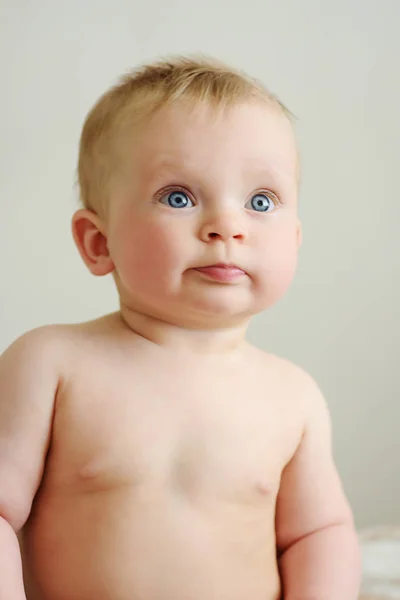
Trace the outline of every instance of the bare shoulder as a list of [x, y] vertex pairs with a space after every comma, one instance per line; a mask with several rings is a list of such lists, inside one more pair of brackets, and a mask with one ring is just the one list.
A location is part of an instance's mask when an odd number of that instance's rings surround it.
[[113, 314], [93, 321], [75, 324], [64, 324], [46, 325], [35, 328], [21, 335], [9, 345], [0, 357], [2, 363], [13, 364], [21, 368], [31, 366], [36, 368], [41, 364], [45, 370], [55, 369], [66, 371], [70, 362], [77, 360], [84, 341], [95, 343], [99, 336], [106, 336], [115, 330]]
[[264, 351], [251, 345], [249, 350], [252, 360], [257, 362], [262, 373], [270, 373], [274, 376], [274, 380], [286, 386], [290, 389], [298, 400], [303, 399], [309, 406], [311, 401], [321, 401], [321, 394], [318, 385], [313, 377], [301, 367], [287, 359]]
[[2, 362], [9, 361], [17, 361], [20, 365], [32, 362], [38, 363], [55, 364], [62, 348], [62, 330], [57, 326], [41, 326], [26, 332], [13, 341], [1, 356]]
[[276, 396], [280, 410], [284, 412], [286, 426], [290, 423], [295, 424], [296, 442], [293, 447], [294, 452], [300, 443], [307, 431], [320, 431], [329, 444], [331, 423], [327, 403], [316, 380], [306, 370], [294, 363], [282, 357], [264, 352], [256, 348], [251, 348], [252, 361], [257, 364], [259, 386], [265, 387], [268, 398], [271, 388]]

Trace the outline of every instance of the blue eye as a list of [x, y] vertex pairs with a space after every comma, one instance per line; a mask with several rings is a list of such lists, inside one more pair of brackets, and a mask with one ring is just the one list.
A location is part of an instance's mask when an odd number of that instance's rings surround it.
[[[251, 206], [255, 211], [260, 212], [271, 212], [276, 208], [276, 204], [268, 195], [261, 193], [253, 195], [250, 201]], [[248, 207], [249, 202], [245, 207]]]
[[174, 191], [164, 195], [161, 199], [161, 202], [170, 206], [173, 208], [185, 208], [194, 206], [194, 204], [186, 193], [182, 191]]

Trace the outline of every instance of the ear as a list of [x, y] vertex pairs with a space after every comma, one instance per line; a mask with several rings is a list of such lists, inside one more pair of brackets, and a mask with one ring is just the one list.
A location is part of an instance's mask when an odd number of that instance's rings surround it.
[[296, 232], [297, 238], [297, 246], [299, 249], [302, 245], [303, 241], [302, 229], [302, 225], [300, 219], [298, 219], [297, 224]]
[[93, 212], [87, 209], [80, 209], [73, 214], [72, 221], [72, 232], [75, 243], [82, 258], [91, 273], [97, 276], [102, 276], [111, 273], [115, 268], [110, 256], [108, 248], [104, 225], [99, 217]]

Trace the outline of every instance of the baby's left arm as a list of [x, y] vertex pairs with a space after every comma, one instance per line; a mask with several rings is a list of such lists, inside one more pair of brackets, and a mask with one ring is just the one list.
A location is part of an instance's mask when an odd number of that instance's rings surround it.
[[332, 457], [330, 416], [324, 400], [315, 382], [307, 377], [307, 412], [303, 436], [294, 456], [283, 471], [277, 503], [276, 523], [277, 545], [284, 600], [354, 600], [358, 598], [361, 575], [360, 549], [351, 511]]

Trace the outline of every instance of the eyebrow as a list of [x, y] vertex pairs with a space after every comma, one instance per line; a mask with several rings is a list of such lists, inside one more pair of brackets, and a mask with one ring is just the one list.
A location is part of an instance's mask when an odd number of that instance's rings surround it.
[[167, 172], [166, 173], [175, 172], [173, 171], [191, 170], [186, 163], [186, 168], [184, 161], [180, 162], [165, 160], [159, 160], [154, 163], [150, 167], [149, 165], [148, 174], [152, 176], [155, 174]]
[[[246, 177], [250, 179], [260, 179], [260, 184], [263, 179], [267, 179], [269, 184], [278, 188], [286, 187], [288, 179], [296, 178], [296, 169], [294, 164], [292, 168], [289, 160], [281, 159], [271, 161], [262, 161], [255, 159], [249, 159], [244, 162], [246, 173]], [[151, 180], [169, 176], [184, 177], [201, 179], [202, 175], [198, 170], [195, 163], [190, 164], [184, 159], [180, 162], [166, 158], [161, 158], [150, 165], [145, 175]]]
[[[148, 174], [153, 175], [156, 173], [169, 173], [187, 171], [188, 173], [196, 171], [197, 167], [189, 164], [183, 160], [182, 162], [164, 161], [159, 161], [148, 167]], [[258, 165], [253, 161], [248, 161], [250, 166], [246, 171], [251, 175], [256, 176], [271, 175], [277, 171], [271, 164], [265, 163], [261, 163]]]

